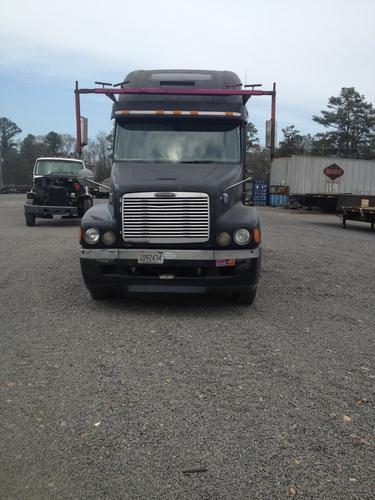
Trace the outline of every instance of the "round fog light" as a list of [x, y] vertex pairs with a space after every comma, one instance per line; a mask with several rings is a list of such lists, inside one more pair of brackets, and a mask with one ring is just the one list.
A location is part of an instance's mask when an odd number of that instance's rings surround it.
[[85, 242], [89, 244], [96, 244], [99, 240], [100, 235], [98, 230], [95, 228], [90, 228], [85, 231], [84, 238]]
[[108, 245], [112, 245], [116, 240], [116, 235], [111, 231], [107, 231], [103, 234], [102, 238], [103, 242]]
[[235, 242], [239, 245], [245, 245], [245, 244], [249, 243], [251, 237], [250, 233], [247, 229], [243, 228], [240, 228], [234, 232], [234, 238]]
[[226, 232], [223, 232], [218, 234], [216, 239], [217, 243], [221, 246], [228, 246], [230, 243], [231, 242], [231, 238], [230, 234]]

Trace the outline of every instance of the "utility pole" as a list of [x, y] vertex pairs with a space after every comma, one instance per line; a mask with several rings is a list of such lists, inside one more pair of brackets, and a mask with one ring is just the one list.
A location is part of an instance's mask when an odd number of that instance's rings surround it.
[[3, 163], [2, 152], [0, 148], [0, 190], [3, 190], [4, 186], [3, 181]]

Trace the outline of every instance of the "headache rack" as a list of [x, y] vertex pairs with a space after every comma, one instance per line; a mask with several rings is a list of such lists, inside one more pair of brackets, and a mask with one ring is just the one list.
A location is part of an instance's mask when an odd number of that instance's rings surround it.
[[[93, 88], [79, 88], [78, 80], [76, 81], [75, 92], [76, 118], [76, 152], [79, 158], [81, 156], [83, 143], [82, 140], [82, 121], [84, 121], [80, 111], [80, 94], [103, 94], [110, 98], [113, 102], [117, 103], [116, 95], [126, 94], [135, 95], [175, 96], [179, 95], [184, 96], [221, 96], [225, 97], [232, 96], [241, 96], [244, 106], [252, 96], [271, 96], [271, 118], [269, 122], [270, 128], [270, 139], [269, 143], [271, 159], [274, 157], [275, 141], [276, 97], [276, 83], [273, 83], [273, 89], [268, 91], [264, 90], [255, 90], [260, 85], [246, 85], [252, 89], [250, 90], [231, 88], [219, 88], [215, 89], [211, 88], [178, 88], [176, 83], [176, 87], [160, 88], [145, 87], [133, 88], [115, 88], [119, 85], [123, 85], [129, 82], [123, 82], [116, 84], [109, 88], [104, 86], [113, 84], [102, 82], [95, 82], [103, 87]], [[173, 114], [177, 115], [182, 114], [178, 109], [174, 112], [160, 112], [159, 114], [164, 115]], [[194, 116], [194, 110], [189, 113]], [[154, 114], [158, 114], [156, 109]], [[230, 116], [230, 111], [227, 115]]]

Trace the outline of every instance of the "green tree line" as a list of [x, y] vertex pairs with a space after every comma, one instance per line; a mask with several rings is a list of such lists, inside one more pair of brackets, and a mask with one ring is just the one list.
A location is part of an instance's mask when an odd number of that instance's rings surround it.
[[[276, 156], [305, 155], [341, 157], [358, 159], [375, 159], [375, 109], [354, 87], [343, 87], [338, 97], [330, 97], [326, 109], [311, 118], [323, 127], [323, 131], [315, 135], [303, 134], [292, 124], [282, 129], [283, 137], [276, 151]], [[21, 130], [16, 124], [4, 116], [0, 121], [0, 160], [2, 164], [2, 184], [31, 184], [33, 167], [36, 159], [41, 156], [69, 157], [74, 156], [75, 139], [69, 134], [61, 134], [51, 131], [44, 136], [27, 135], [23, 140], [17, 140]], [[96, 171], [97, 178], [101, 180], [109, 176], [113, 138], [113, 133], [100, 132], [84, 149], [84, 161]], [[247, 133], [247, 175], [257, 178], [268, 178], [270, 171], [269, 150], [260, 146], [258, 132], [253, 124], [249, 123]]]
[[283, 139], [280, 143], [277, 154], [281, 156], [300, 154], [319, 156], [331, 156], [358, 159], [375, 159], [375, 110], [371, 103], [366, 102], [365, 97], [357, 92], [354, 87], [343, 87], [339, 96], [330, 98], [326, 110], [322, 110], [320, 115], [314, 115], [312, 120], [324, 127], [325, 131], [312, 136], [310, 134], [304, 135], [292, 125], [282, 129]]
[[[305, 155], [338, 157], [370, 160], [375, 159], [375, 111], [372, 104], [366, 101], [364, 96], [359, 94], [354, 87], [343, 87], [338, 97], [329, 98], [326, 110], [322, 110], [319, 115], [313, 115], [312, 120], [322, 126], [324, 131], [313, 135], [309, 134], [303, 135], [293, 124], [281, 130], [283, 136], [275, 153], [278, 156]], [[258, 132], [253, 125], [249, 123], [247, 147], [247, 173], [255, 178], [268, 178], [270, 171], [270, 162], [268, 150], [259, 146]]]
[[[38, 157], [75, 157], [75, 138], [69, 134], [61, 134], [51, 131], [45, 135], [37, 136], [29, 134], [22, 140], [16, 140], [22, 131], [17, 125], [6, 117], [1, 117], [0, 122], [0, 156], [2, 179], [0, 179], [4, 185], [30, 185], [32, 181], [32, 174], [35, 161]], [[100, 181], [110, 176], [110, 168], [113, 138], [113, 134], [108, 134], [99, 131], [95, 139], [89, 141], [88, 145], [84, 149], [84, 162], [96, 172], [96, 176]]]

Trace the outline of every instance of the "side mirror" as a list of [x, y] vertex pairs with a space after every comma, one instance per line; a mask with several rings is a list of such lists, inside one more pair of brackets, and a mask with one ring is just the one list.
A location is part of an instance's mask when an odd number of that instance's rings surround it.
[[84, 168], [78, 174], [78, 179], [81, 185], [85, 187], [96, 186], [104, 189], [108, 191], [108, 192], [112, 192], [112, 188], [108, 186], [98, 182], [94, 181], [94, 174], [91, 170]]
[[78, 174], [78, 179], [81, 185], [85, 187], [87, 187], [91, 185], [93, 180], [94, 180], [95, 175], [94, 174], [91, 170], [84, 168]]

